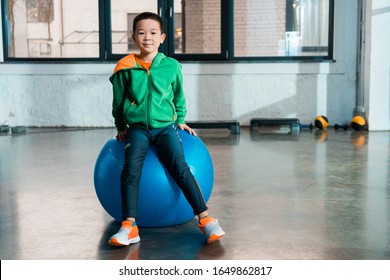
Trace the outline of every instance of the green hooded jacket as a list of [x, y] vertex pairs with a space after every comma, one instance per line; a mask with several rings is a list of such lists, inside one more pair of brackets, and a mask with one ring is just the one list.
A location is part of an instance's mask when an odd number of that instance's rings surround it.
[[119, 60], [112, 75], [109, 79], [113, 86], [113, 97], [112, 112], [118, 132], [126, 130], [128, 126], [139, 126], [148, 129], [162, 128], [172, 123], [183, 124], [186, 113], [186, 106], [183, 88], [183, 82], [181, 68], [181, 64], [173, 58], [166, 57], [163, 53], [158, 53], [154, 59], [149, 70], [142, 67], [135, 61], [135, 54], [130, 54]]

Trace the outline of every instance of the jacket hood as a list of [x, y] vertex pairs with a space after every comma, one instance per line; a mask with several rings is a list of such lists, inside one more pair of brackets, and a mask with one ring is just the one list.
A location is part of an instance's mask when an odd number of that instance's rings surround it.
[[[128, 55], [119, 60], [114, 70], [113, 74], [121, 70], [130, 69], [138, 66], [137, 65], [135, 58], [136, 54], [134, 53], [132, 53]], [[156, 57], [154, 58], [153, 63], [154, 65], [158, 65], [161, 61], [163, 59], [166, 57], [163, 53], [157, 53]]]

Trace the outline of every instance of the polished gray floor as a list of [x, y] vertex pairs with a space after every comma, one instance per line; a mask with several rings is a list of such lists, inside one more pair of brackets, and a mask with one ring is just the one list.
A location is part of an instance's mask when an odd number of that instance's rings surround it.
[[288, 129], [276, 131], [251, 131], [247, 128], [241, 128], [241, 135], [232, 135], [226, 130], [197, 130], [200, 136], [207, 146], [213, 159], [215, 178], [215, 183], [209, 204], [211, 214], [217, 217], [227, 234], [224, 238], [211, 245], [207, 245], [195, 219], [185, 224], [162, 228], [140, 228], [141, 243], [122, 248], [114, 248], [107, 245], [107, 238], [117, 230], [119, 225], [102, 208], [96, 196], [93, 183], [93, 171], [96, 158], [100, 150], [107, 140], [114, 135], [114, 129], [28, 129], [26, 134], [0, 136], [0, 259], [153, 259], [206, 260], [261, 259], [278, 260], [335, 259], [339, 260], [360, 259], [390, 259], [390, 132], [363, 132], [336, 130], [329, 127], [327, 131], [305, 130], [300, 133], [289, 133]]

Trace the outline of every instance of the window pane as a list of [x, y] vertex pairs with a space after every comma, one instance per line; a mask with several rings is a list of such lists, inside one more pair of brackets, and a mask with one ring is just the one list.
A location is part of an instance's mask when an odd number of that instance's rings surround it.
[[112, 23], [111, 21], [112, 47], [112, 54], [124, 54], [138, 51], [132, 39], [132, 26], [135, 16], [142, 12], [146, 12], [145, 11], [157, 13], [157, 0], [111, 0], [111, 15]]
[[221, 51], [221, 0], [175, 0], [174, 5], [175, 53], [194, 54], [219, 54]]
[[236, 57], [287, 56], [324, 56], [328, 55], [329, 0], [265, 0], [261, 1], [253, 0], [234, 0], [234, 45]]
[[6, 2], [8, 34], [8, 56], [16, 58], [66, 58], [89, 57], [99, 57], [99, 35], [98, 12], [98, 1], [45, 0], [10, 0]]

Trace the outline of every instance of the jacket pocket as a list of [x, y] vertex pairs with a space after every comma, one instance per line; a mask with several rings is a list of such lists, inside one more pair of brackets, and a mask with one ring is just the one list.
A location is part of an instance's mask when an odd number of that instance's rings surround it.
[[167, 100], [166, 102], [169, 104], [170, 112], [172, 114], [170, 114], [172, 118], [172, 121], [176, 121], [176, 112], [175, 108], [173, 104]]

